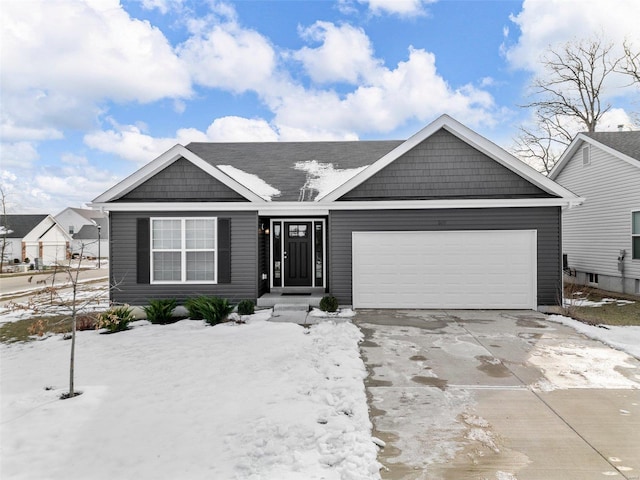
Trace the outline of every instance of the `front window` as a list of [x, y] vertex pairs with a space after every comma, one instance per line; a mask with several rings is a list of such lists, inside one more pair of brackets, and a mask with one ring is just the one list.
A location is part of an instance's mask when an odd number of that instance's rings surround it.
[[217, 282], [216, 273], [216, 255], [217, 251], [216, 238], [216, 218], [157, 218], [151, 220], [151, 246], [152, 282], [159, 283], [213, 283]]
[[632, 212], [632, 259], [640, 259], [640, 211], [635, 211], [637, 212]]

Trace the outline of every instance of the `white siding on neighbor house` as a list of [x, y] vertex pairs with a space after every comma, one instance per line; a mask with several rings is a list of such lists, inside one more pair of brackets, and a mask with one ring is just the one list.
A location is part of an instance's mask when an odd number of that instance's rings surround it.
[[583, 165], [583, 153], [580, 147], [554, 180], [579, 196], [587, 198], [584, 205], [563, 211], [563, 252], [567, 254], [570, 267], [579, 271], [619, 277], [617, 257], [622, 249], [626, 250], [625, 267], [625, 277], [640, 279], [640, 259], [632, 260], [631, 212], [640, 210], [640, 169], [591, 145], [591, 161], [589, 165]]
[[14, 259], [23, 260], [22, 249], [22, 243], [21, 239], [13, 238], [6, 238], [5, 250], [4, 251], [5, 260], [12, 264], [14, 263]]

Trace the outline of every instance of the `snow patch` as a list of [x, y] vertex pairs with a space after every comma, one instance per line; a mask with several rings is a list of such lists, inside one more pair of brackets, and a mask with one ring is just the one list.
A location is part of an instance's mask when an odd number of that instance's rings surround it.
[[625, 300], [621, 299], [609, 298], [603, 298], [599, 301], [591, 301], [586, 298], [582, 297], [576, 298], [564, 298], [564, 307], [600, 307], [609, 304], [615, 304], [618, 306], [622, 306], [635, 303], [634, 301]]
[[218, 168], [233, 179], [247, 188], [265, 200], [271, 201], [273, 197], [280, 195], [281, 191], [273, 187], [256, 175], [241, 170], [229, 165], [217, 165]]
[[640, 359], [640, 326], [599, 326], [589, 325], [561, 315], [549, 315], [547, 320], [569, 326], [581, 333], [589, 337], [600, 341], [610, 346], [623, 351], [639, 359]]
[[[334, 190], [368, 167], [368, 165], [362, 167], [350, 169], [337, 169], [330, 163], [321, 163], [315, 160], [298, 162], [294, 166], [295, 169], [303, 171], [307, 173], [307, 179], [305, 184], [301, 190], [301, 201], [314, 199], [318, 196], [322, 196]], [[317, 193], [314, 197], [310, 190], [315, 190]]]
[[[546, 381], [542, 381], [532, 386], [543, 391], [549, 391], [555, 389], [584, 388], [604, 388], [635, 389], [640, 388], [640, 373], [633, 363], [633, 359], [626, 353], [609, 349], [575, 344], [553, 345], [538, 344], [530, 354], [529, 362], [541, 369], [546, 377]], [[621, 370], [637, 370], [627, 375], [622, 374]]]
[[73, 477], [99, 480], [117, 478], [157, 479], [172, 478], [355, 480], [380, 480], [376, 443], [372, 438], [363, 380], [367, 374], [357, 348], [363, 334], [351, 323], [326, 322], [306, 329], [297, 325], [266, 322], [267, 310], [249, 318], [246, 324], [226, 323], [211, 327], [200, 321], [184, 320], [168, 325], [153, 325], [141, 320], [129, 331], [104, 336], [95, 331], [78, 331], [76, 354], [76, 388], [84, 394], [64, 401], [57, 399], [66, 388], [70, 344], [57, 335], [40, 342], [0, 345], [2, 361], [1, 396], [3, 475], [7, 478], [28, 478], [67, 479], [71, 460]]

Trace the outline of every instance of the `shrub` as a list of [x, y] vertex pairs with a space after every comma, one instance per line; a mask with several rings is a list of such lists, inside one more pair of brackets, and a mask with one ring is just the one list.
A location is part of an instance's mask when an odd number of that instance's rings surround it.
[[337, 299], [333, 296], [324, 296], [321, 300], [319, 306], [322, 311], [329, 312], [336, 312], [338, 308], [338, 303]]
[[174, 321], [172, 314], [177, 305], [177, 301], [174, 299], [161, 299], [159, 300], [149, 300], [149, 305], [144, 307], [144, 309], [148, 321], [155, 324], [166, 324]]
[[228, 300], [215, 297], [198, 297], [187, 300], [185, 304], [191, 319], [204, 319], [209, 325], [215, 325], [225, 320], [229, 314], [233, 311], [233, 306], [229, 304]]
[[127, 305], [112, 307], [108, 310], [100, 314], [98, 318], [97, 329], [103, 328], [107, 329], [109, 333], [112, 333], [128, 329], [128, 324], [134, 320], [131, 308]]
[[229, 304], [228, 300], [215, 297], [207, 298], [207, 301], [203, 303], [202, 308], [203, 317], [206, 322], [211, 325], [215, 325], [227, 319], [228, 315], [233, 311], [233, 306]]
[[243, 300], [238, 304], [237, 309], [237, 313], [240, 315], [250, 315], [254, 314], [255, 310], [255, 306], [253, 301], [249, 300]]
[[189, 318], [196, 320], [204, 318], [202, 311], [202, 307], [206, 301], [207, 297], [197, 297], [193, 298], [188, 298], [184, 305], [188, 312]]
[[78, 315], [76, 318], [76, 328], [78, 331], [91, 330], [96, 329], [96, 321], [93, 316], [86, 314], [88, 315]]

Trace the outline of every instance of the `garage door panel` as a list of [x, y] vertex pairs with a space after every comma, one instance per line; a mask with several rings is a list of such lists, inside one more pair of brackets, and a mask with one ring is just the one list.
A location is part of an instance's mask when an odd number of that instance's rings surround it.
[[536, 232], [532, 230], [510, 230], [506, 231], [381, 232], [353, 232], [353, 302], [355, 307], [366, 308], [536, 308]]

